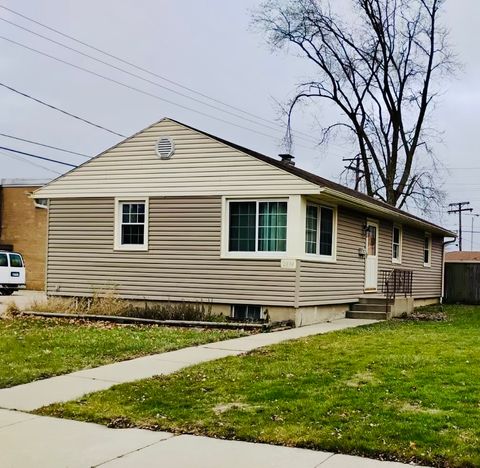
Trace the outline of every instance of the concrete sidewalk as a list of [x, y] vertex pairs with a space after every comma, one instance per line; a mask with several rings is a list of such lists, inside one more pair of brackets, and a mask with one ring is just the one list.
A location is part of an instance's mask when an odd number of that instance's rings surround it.
[[32, 415], [15, 411], [0, 410], [0, 467], [5, 468], [35, 468], [39, 467], [58, 468], [81, 468], [102, 466], [108, 468], [135, 467], [216, 468], [404, 468], [412, 465], [406, 465], [363, 458], [302, 449], [217, 439], [187, 435], [176, 435], [169, 433], [135, 429], [111, 429], [94, 424]]
[[106, 389], [118, 384], [152, 377], [156, 375], [167, 375], [189, 366], [196, 364], [243, 353], [265, 346], [279, 343], [283, 341], [320, 334], [375, 323], [375, 320], [355, 319], [340, 319], [334, 321], [281, 331], [254, 335], [172, 351], [93, 368], [0, 390], [0, 408], [24, 411], [30, 411], [53, 403], [68, 401], [79, 398], [86, 394]]
[[331, 322], [277, 332], [255, 335], [193, 347], [104, 366], [35, 382], [7, 389], [0, 390], [0, 464], [1, 468], [74, 467], [82, 468], [102, 466], [116, 468], [124, 467], [235, 468], [396, 468], [412, 466], [363, 458], [302, 449], [226, 440], [137, 429], [112, 429], [94, 424], [34, 415], [16, 410], [29, 411], [51, 403], [71, 400], [88, 393], [108, 388], [119, 383], [127, 382], [162, 374], [169, 374], [190, 365], [239, 354], [265, 346], [288, 340], [374, 323], [374, 320], [342, 319]]

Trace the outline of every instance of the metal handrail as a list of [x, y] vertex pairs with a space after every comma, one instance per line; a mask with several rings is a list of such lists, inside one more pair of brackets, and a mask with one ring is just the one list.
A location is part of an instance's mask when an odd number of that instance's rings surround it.
[[382, 292], [386, 297], [386, 310], [388, 313], [388, 306], [395, 301], [396, 296], [401, 294], [405, 297], [413, 296], [413, 271], [411, 270], [394, 268], [389, 270], [382, 270]]

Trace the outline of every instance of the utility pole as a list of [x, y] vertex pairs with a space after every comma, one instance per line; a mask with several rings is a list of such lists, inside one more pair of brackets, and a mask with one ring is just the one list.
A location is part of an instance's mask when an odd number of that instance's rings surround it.
[[[355, 190], [358, 191], [361, 180], [363, 178], [364, 174], [364, 170], [360, 168], [361, 159], [361, 155], [357, 154], [354, 158], [344, 158], [341, 160], [345, 162], [349, 162], [349, 166], [344, 166], [346, 170], [352, 171], [355, 172]], [[369, 156], [367, 159], [371, 159]]]
[[[450, 208], [448, 212], [449, 214], [458, 213], [459, 217], [459, 251], [462, 251], [462, 213], [465, 212], [471, 212], [474, 210], [471, 208], [467, 208], [468, 205], [470, 205], [470, 202], [460, 202], [456, 203], [451, 203], [449, 204], [449, 208]], [[455, 209], [453, 208], [456, 207]]]

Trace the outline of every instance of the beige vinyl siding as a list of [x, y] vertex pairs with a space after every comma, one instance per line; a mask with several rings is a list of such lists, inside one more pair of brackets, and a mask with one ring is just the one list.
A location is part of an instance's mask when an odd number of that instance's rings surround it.
[[358, 249], [365, 246], [365, 239], [363, 235], [363, 226], [366, 220], [365, 216], [359, 213], [339, 207], [338, 211], [337, 232], [337, 254], [335, 263], [304, 261], [300, 261], [299, 298], [299, 306], [305, 306], [351, 302], [355, 301], [364, 293], [364, 260], [358, 256]]
[[[299, 296], [299, 306], [306, 306], [352, 302], [364, 295], [365, 267], [364, 259], [360, 258], [358, 254], [358, 249], [365, 246], [365, 238], [363, 232], [363, 228], [367, 220], [367, 215], [340, 207], [338, 212], [337, 241], [337, 263], [310, 262], [300, 261]], [[382, 270], [390, 270], [394, 268], [405, 268], [413, 270], [413, 293], [415, 298], [439, 297], [441, 293], [442, 255], [442, 246], [443, 238], [432, 236], [432, 259], [430, 267], [424, 267], [423, 262], [424, 231], [412, 228], [408, 226], [403, 226], [402, 254], [402, 264], [392, 264], [392, 231], [394, 222], [389, 220], [379, 220], [378, 273], [378, 292], [381, 292]]]
[[424, 241], [425, 231], [412, 228], [408, 226], [402, 226], [403, 233], [402, 246], [402, 264], [392, 263], [392, 239], [393, 223], [390, 221], [381, 221], [380, 226], [380, 232], [379, 281], [378, 286], [380, 291], [382, 278], [380, 273], [382, 269], [390, 270], [393, 268], [403, 268], [413, 270], [413, 293], [415, 298], [428, 298], [441, 296], [441, 282], [443, 257], [442, 248], [443, 238], [432, 235], [432, 243], [431, 266], [426, 268], [423, 263], [424, 257]]
[[[37, 197], [49, 198], [139, 196], [160, 196], [259, 195], [314, 194], [320, 191], [318, 186], [301, 178], [228, 146], [209, 137], [168, 119], [164, 119], [121, 143], [36, 192]], [[155, 154], [155, 144], [161, 135], [171, 137], [175, 144], [175, 152], [170, 160], [162, 160]]]
[[295, 283], [295, 271], [280, 269], [280, 260], [232, 260], [220, 259], [221, 211], [221, 197], [193, 197], [158, 198], [150, 197], [149, 251], [114, 251], [114, 198], [50, 199], [48, 272], [47, 277], [47, 293], [52, 294], [75, 296], [91, 295], [97, 290], [112, 288], [119, 295], [126, 298], [158, 300], [210, 300], [217, 303], [246, 303], [264, 305], [294, 305]]

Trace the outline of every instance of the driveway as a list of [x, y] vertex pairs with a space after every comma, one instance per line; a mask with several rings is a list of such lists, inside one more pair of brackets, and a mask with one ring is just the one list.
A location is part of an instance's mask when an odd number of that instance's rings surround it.
[[20, 309], [24, 308], [29, 305], [32, 301], [37, 300], [42, 300], [46, 299], [46, 294], [42, 291], [21, 290], [16, 292], [10, 296], [4, 296], [0, 295], [0, 317], [6, 309], [8, 304], [14, 302]]

